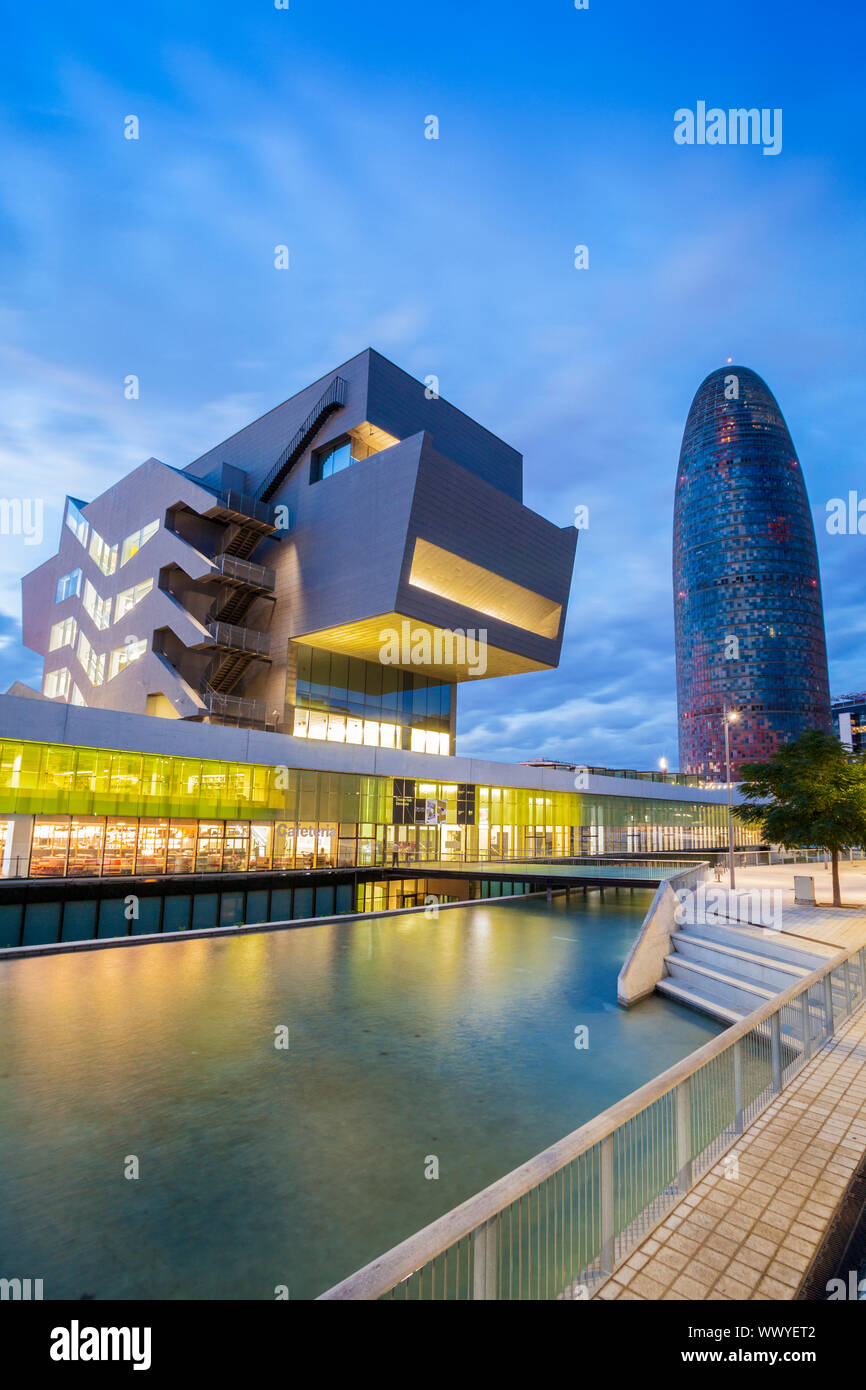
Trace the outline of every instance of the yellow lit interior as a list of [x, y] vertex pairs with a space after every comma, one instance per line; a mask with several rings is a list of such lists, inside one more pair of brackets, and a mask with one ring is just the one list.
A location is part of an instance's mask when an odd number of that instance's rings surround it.
[[[310, 646], [354, 656], [373, 662], [379, 662], [385, 638], [382, 634], [391, 631], [402, 633], [401, 623], [407, 622], [413, 638], [418, 634], [427, 632], [434, 647], [438, 643], [446, 651], [448, 634], [443, 628], [392, 612], [353, 623], [336, 626], [310, 633], [295, 634], [296, 639]], [[427, 665], [411, 660], [390, 663], [405, 669], [415, 670], [441, 680], [458, 682], [482, 676], [486, 678], [549, 669], [547, 664], [531, 660], [519, 654], [487, 645], [485, 651], [486, 669], [482, 672], [472, 669], [470, 661], [459, 664], [433, 663]]]
[[546, 638], [556, 639], [561, 618], [561, 606], [554, 601], [421, 538], [416, 538], [409, 581], [412, 585], [509, 624]]

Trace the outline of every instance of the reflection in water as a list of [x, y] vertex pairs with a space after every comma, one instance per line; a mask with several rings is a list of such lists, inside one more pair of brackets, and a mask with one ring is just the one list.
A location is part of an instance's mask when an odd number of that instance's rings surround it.
[[[45, 1298], [273, 1298], [276, 1285], [288, 1285], [292, 1298], [313, 1296], [548, 1145], [718, 1032], [716, 1024], [658, 997], [627, 1013], [615, 1008], [617, 972], [652, 896], [642, 890], [575, 902], [532, 900], [408, 915], [215, 940], [200, 939], [0, 963], [0, 1166], [5, 1186], [0, 1218], [1, 1274], [45, 1278]], [[439, 1180], [424, 1179], [427, 1155], [439, 1157]], [[574, 1048], [574, 1029], [589, 1027], [589, 1050]], [[123, 1177], [128, 1155], [139, 1158], [139, 1180]], [[279, 1027], [290, 1030], [288, 1050], [273, 1046]]]

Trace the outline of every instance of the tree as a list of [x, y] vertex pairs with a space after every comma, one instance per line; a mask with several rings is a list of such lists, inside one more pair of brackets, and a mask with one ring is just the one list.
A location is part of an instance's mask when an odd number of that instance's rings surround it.
[[815, 730], [807, 730], [795, 740], [781, 745], [767, 762], [741, 765], [740, 793], [749, 804], [735, 808], [735, 813], [742, 822], [760, 828], [767, 840], [791, 848], [807, 845], [820, 847], [832, 855], [833, 906], [841, 906], [838, 856], [841, 848], [866, 846], [866, 760], [846, 749], [837, 737]]

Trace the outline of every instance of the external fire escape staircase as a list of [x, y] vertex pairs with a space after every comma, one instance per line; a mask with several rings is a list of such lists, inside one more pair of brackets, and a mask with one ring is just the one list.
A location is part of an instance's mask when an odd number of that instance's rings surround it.
[[328, 417], [345, 404], [347, 389], [345, 379], [335, 377], [286, 447], [253, 496], [231, 490], [220, 495], [218, 506], [209, 512], [209, 517], [226, 522], [225, 541], [212, 562], [224, 583], [205, 620], [209, 638], [202, 646], [216, 651], [202, 676], [200, 690], [209, 716], [244, 724], [263, 725], [266, 721], [265, 703], [232, 694], [254, 661], [270, 661], [270, 635], [246, 625], [245, 620], [256, 599], [273, 597], [275, 572], [249, 559], [260, 542], [276, 532], [270, 501]]

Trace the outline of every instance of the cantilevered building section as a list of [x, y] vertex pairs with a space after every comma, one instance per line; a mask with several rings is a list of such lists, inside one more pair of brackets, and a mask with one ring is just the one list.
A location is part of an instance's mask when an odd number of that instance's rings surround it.
[[742, 762], [765, 760], [779, 745], [811, 727], [829, 732], [831, 725], [826, 647], [818, 561], [812, 519], [801, 467], [780, 408], [765, 382], [747, 367], [729, 366], [711, 372], [696, 393], [686, 422], [676, 486], [673, 569], [676, 633], [680, 771], [720, 776], [724, 773], [724, 711], [738, 714], [730, 726], [734, 775]]
[[43, 693], [53, 699], [92, 707], [281, 731], [300, 737], [444, 754], [453, 752], [456, 684], [463, 680], [552, 668], [558, 664], [577, 534], [543, 519], [522, 505], [522, 456], [371, 349], [367, 350], [179, 471], [151, 458], [91, 503], [68, 497], [59, 553], [23, 580], [24, 641], [44, 657]]

